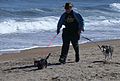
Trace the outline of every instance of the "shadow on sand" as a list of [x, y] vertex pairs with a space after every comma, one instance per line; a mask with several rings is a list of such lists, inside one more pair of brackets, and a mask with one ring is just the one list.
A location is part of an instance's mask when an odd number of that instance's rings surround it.
[[118, 62], [106, 61], [94, 61], [91, 63], [98, 63], [109, 64], [116, 64], [120, 65], [120, 63]]
[[[26, 66], [14, 67], [8, 69], [2, 70], [4, 71], [8, 71], [21, 69], [26, 69], [28, 68], [31, 69], [26, 71], [32, 71], [41, 70], [43, 69], [39, 69], [35, 66], [33, 65], [30, 65]], [[54, 66], [63, 65], [61, 63], [48, 63], [48, 66]], [[68, 63], [75, 63], [73, 62], [65, 62]]]

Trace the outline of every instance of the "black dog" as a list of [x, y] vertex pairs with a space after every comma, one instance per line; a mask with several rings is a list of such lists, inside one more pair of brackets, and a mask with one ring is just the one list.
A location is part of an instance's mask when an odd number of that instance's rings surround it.
[[48, 63], [47, 60], [51, 54], [50, 52], [46, 58], [41, 58], [43, 59], [34, 61], [34, 66], [37, 67], [38, 67], [38, 69], [48, 68], [47, 67]]
[[102, 51], [105, 56], [105, 60], [110, 59], [111, 60], [112, 59], [113, 51], [113, 47], [108, 45], [102, 45], [101, 48]]

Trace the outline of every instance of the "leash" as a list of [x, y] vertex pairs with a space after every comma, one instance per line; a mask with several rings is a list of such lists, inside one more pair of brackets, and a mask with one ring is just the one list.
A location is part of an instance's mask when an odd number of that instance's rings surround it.
[[53, 37], [50, 41], [47, 47], [51, 46], [51, 45], [53, 41], [57, 36], [57, 34], [54, 36]]
[[101, 51], [101, 46], [99, 45], [95, 42], [88, 38], [83, 36], [84, 35], [80, 35], [82, 36], [82, 38], [89, 40], [91, 42], [95, 43], [99, 48]]
[[[53, 41], [57, 36], [57, 34], [52, 37], [54, 38], [52, 38], [47, 46], [48, 47], [50, 47]], [[51, 54], [50, 52], [47, 57], [44, 59], [48, 59]], [[38, 58], [40, 58], [39, 56]]]

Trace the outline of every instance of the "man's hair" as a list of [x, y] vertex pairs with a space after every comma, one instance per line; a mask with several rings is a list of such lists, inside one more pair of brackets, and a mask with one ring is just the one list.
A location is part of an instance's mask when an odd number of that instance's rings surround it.
[[66, 4], [65, 2], [64, 8], [67, 9], [74, 7], [73, 6], [71, 2], [67, 2]]

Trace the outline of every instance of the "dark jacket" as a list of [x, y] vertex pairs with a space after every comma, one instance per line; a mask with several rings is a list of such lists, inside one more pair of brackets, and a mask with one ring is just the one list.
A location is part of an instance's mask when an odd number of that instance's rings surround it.
[[[80, 31], [84, 31], [84, 21], [81, 15], [80, 14], [73, 11], [73, 14], [79, 25], [78, 26], [78, 27]], [[58, 22], [57, 27], [58, 32], [61, 28], [63, 24], [64, 26], [65, 24], [65, 20], [66, 12], [64, 12], [61, 16]]]

